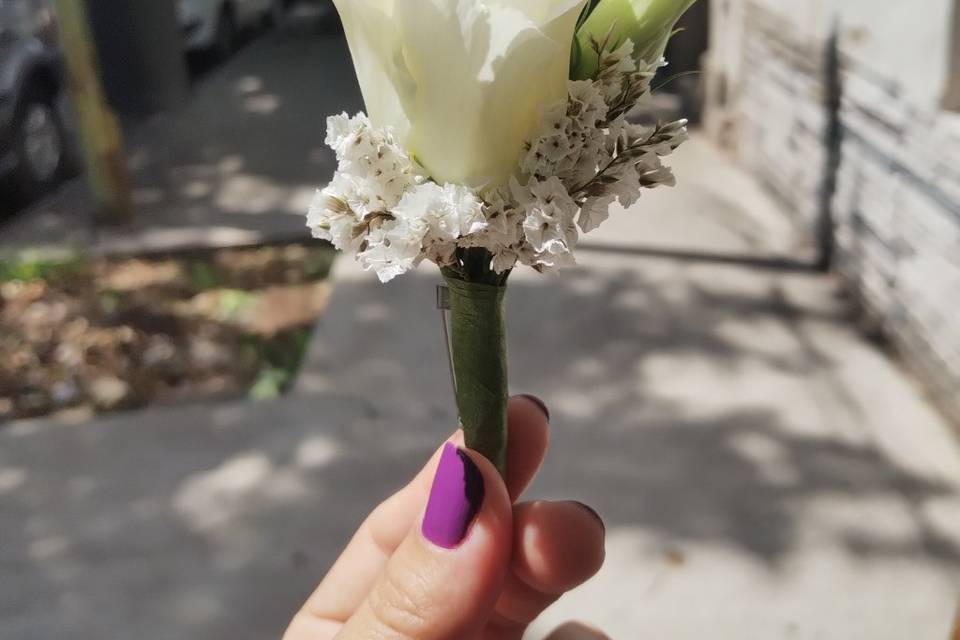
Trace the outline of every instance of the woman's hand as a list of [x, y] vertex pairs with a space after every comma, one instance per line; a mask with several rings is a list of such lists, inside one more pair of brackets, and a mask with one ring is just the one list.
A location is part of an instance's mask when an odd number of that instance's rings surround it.
[[[541, 401], [529, 396], [512, 397], [509, 406], [509, 442], [506, 483], [484, 457], [462, 448], [462, 433], [456, 432], [409, 484], [377, 507], [367, 518], [325, 578], [293, 620], [283, 640], [384, 639], [413, 640], [520, 639], [529, 623], [564, 593], [587, 580], [599, 570], [604, 558], [604, 524], [593, 510], [579, 502], [515, 502], [539, 469], [548, 443], [548, 414]], [[579, 624], [567, 624], [550, 636], [550, 640], [585, 640], [606, 637]]]

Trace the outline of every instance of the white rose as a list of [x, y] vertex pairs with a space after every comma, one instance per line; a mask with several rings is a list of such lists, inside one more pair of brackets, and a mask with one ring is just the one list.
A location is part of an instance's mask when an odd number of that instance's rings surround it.
[[368, 113], [374, 125], [392, 127], [399, 143], [423, 166], [434, 180], [478, 188], [502, 185], [515, 170], [523, 151], [522, 143], [536, 133], [544, 107], [566, 99], [571, 47], [575, 26], [585, 0], [334, 0], [342, 19]]

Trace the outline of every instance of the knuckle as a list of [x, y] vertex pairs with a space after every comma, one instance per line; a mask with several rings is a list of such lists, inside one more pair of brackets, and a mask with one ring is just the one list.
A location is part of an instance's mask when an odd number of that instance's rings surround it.
[[389, 566], [382, 576], [378, 588], [373, 590], [367, 600], [373, 615], [381, 625], [391, 632], [393, 637], [405, 639], [418, 639], [428, 637], [433, 610], [437, 607], [436, 596], [427, 572], [417, 567], [404, 567], [402, 574]]

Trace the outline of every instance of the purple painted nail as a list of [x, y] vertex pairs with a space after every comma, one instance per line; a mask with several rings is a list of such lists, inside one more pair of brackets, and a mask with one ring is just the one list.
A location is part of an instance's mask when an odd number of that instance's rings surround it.
[[434, 544], [447, 549], [454, 548], [461, 543], [484, 498], [484, 486], [481, 472], [466, 453], [448, 442], [443, 449], [431, 490], [422, 526], [422, 534]]

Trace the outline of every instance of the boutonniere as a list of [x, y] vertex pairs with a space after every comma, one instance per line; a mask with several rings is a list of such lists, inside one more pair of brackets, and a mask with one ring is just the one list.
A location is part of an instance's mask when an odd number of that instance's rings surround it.
[[652, 79], [664, 62], [663, 53], [677, 19], [695, 0], [334, 0], [342, 20], [368, 113], [334, 115], [327, 120], [327, 143], [336, 153], [338, 168], [330, 183], [317, 193], [306, 220], [314, 236], [331, 242], [386, 282], [426, 260], [437, 264], [449, 290], [450, 337], [458, 410], [467, 446], [481, 452], [503, 471], [506, 433], [507, 365], [504, 299], [511, 270], [528, 266], [544, 274], [574, 264], [578, 239], [604, 222], [613, 203], [630, 208], [645, 189], [674, 184], [673, 174], [663, 162], [687, 137], [685, 120], [646, 126], [631, 122], [627, 114], [650, 96]]

